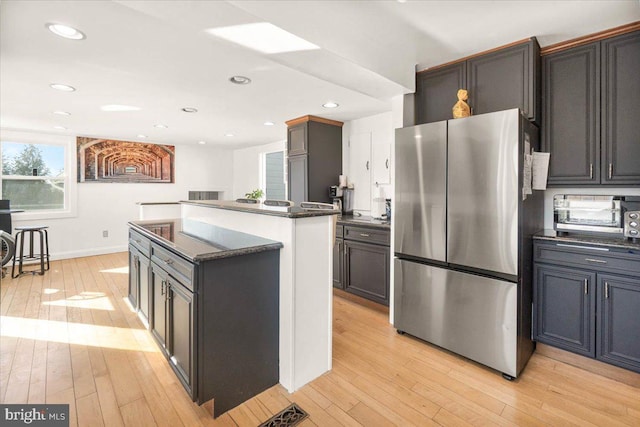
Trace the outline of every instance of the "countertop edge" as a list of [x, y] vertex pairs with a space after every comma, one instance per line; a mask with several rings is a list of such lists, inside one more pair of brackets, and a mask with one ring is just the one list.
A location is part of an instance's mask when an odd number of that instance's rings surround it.
[[[160, 244], [167, 249], [175, 253], [181, 257], [191, 262], [196, 263], [212, 260], [232, 257], [274, 250], [279, 250], [285, 246], [280, 242], [268, 243], [261, 245], [254, 246], [238, 249], [231, 249], [218, 252], [201, 253], [194, 256], [187, 253], [174, 243], [170, 242], [158, 235], [150, 232], [133, 221], [129, 221], [128, 225], [154, 242]], [[211, 245], [205, 241], [192, 236], [184, 235], [189, 238], [205, 244]]]
[[284, 212], [272, 211], [263, 209], [253, 208], [249, 205], [240, 207], [238, 206], [214, 204], [210, 203], [204, 203], [196, 201], [180, 201], [179, 204], [184, 204], [210, 208], [235, 211], [263, 215], [274, 216], [295, 219], [300, 218], [335, 215], [338, 215], [339, 211], [329, 210], [311, 210], [300, 212], [290, 213], [292, 212]]

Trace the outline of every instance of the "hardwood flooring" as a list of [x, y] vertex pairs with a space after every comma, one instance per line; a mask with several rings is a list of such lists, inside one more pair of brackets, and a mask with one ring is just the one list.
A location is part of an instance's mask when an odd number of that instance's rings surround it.
[[191, 401], [152, 339], [126, 301], [128, 265], [127, 253], [105, 255], [52, 262], [50, 271], [44, 276], [23, 276], [18, 279], [3, 279], [0, 288], [0, 403], [69, 403], [72, 426], [257, 426], [294, 401], [310, 415], [299, 426], [389, 426], [432, 425], [455, 426], [477, 425], [640, 426], [640, 388], [634, 387], [638, 374], [628, 373], [634, 379], [626, 384], [535, 353], [523, 373], [515, 382], [507, 382], [497, 372], [409, 337], [398, 335], [387, 320], [387, 315], [339, 297], [334, 297], [334, 369], [291, 395], [279, 384], [214, 420], [207, 410]]

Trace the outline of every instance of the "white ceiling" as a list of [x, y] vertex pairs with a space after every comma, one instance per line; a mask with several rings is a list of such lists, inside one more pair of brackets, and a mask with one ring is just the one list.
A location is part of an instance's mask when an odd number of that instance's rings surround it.
[[[640, 20], [639, 0], [615, 1], [392, 1], [189, 1], [149, 0], [37, 1], [1, 0], [0, 5], [0, 124], [3, 128], [141, 141], [137, 134], [149, 135], [146, 141], [170, 144], [195, 144], [202, 139], [213, 146], [234, 147], [262, 144], [286, 138], [285, 121], [308, 114], [344, 121], [391, 110], [391, 97], [413, 92], [415, 70], [432, 66], [535, 35], [543, 46]], [[265, 55], [207, 34], [206, 29], [256, 22], [270, 22], [321, 47], [317, 50]], [[72, 41], [55, 36], [44, 27], [46, 22], [70, 25], [86, 33], [86, 41]], [[99, 107], [106, 104], [138, 105], [140, 112], [102, 112]], [[78, 88], [72, 94], [49, 89], [49, 83], [65, 83]], [[251, 85], [233, 85], [227, 80], [235, 74], [252, 78]], [[332, 110], [321, 107], [327, 101], [339, 102], [340, 107]], [[182, 107], [197, 107], [198, 114], [182, 113]], [[72, 116], [63, 117], [52, 114], [56, 109], [70, 112]], [[168, 125], [167, 130], [152, 127], [158, 123]], [[275, 126], [263, 126], [267, 120], [275, 122]], [[56, 125], [68, 130], [53, 130]]]

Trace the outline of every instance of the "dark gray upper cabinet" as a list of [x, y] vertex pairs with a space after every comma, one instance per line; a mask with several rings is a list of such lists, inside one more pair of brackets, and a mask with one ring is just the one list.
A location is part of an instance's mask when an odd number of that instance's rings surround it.
[[288, 199], [298, 203], [304, 201], [309, 201], [330, 203], [329, 190], [330, 185], [337, 185], [339, 176], [342, 172], [342, 123], [306, 115], [304, 118], [293, 120], [289, 122], [287, 146], [288, 150]]
[[433, 70], [420, 72], [416, 74], [416, 94], [415, 99], [418, 100], [415, 107], [416, 123], [420, 124], [452, 119], [452, 109], [457, 100], [457, 91], [466, 87], [466, 62], [460, 62]]
[[289, 156], [303, 155], [307, 153], [307, 125], [300, 125], [294, 127], [288, 128], [287, 147], [287, 151]]
[[515, 108], [520, 108], [531, 121], [538, 121], [540, 116], [538, 94], [540, 89], [539, 52], [539, 46], [536, 39], [532, 37], [530, 41], [469, 59], [467, 63], [467, 88], [469, 92], [469, 104], [474, 115]]
[[543, 56], [543, 150], [551, 153], [548, 182], [550, 186], [572, 185], [619, 185], [623, 186], [640, 185], [640, 119], [640, 107], [637, 101], [640, 96], [640, 80], [637, 76], [640, 68], [640, 30]]
[[599, 116], [600, 94], [600, 43], [596, 42], [577, 48], [548, 55], [543, 57], [543, 92], [542, 143], [545, 151], [551, 153], [550, 159], [548, 185], [598, 184], [600, 175], [600, 123]]
[[540, 88], [540, 65], [539, 46], [535, 37], [525, 42], [480, 55], [432, 70], [420, 71], [416, 76], [415, 111], [417, 124], [452, 119], [452, 107], [457, 101], [457, 89], [468, 89], [469, 98], [468, 102], [474, 115], [514, 108], [520, 108], [529, 119], [537, 122], [540, 118], [539, 92]]
[[640, 185], [640, 107], [638, 103], [640, 98], [640, 31], [627, 34], [602, 41], [602, 110], [601, 114], [603, 147], [602, 152], [602, 184], [631, 185]]

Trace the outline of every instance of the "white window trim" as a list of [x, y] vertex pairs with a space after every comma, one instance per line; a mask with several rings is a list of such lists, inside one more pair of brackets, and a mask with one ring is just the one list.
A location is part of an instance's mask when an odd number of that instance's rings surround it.
[[[65, 208], [61, 210], [37, 210], [12, 214], [14, 221], [66, 218], [77, 216], [77, 173], [76, 150], [76, 138], [72, 136], [10, 130], [0, 129], [0, 138], [2, 141], [32, 144], [61, 145], [65, 147], [65, 164], [64, 168], [65, 172], [65, 191], [64, 196], [65, 204]], [[3, 177], [0, 170], [0, 186]], [[5, 178], [11, 179], [12, 175]], [[18, 177], [21, 179], [27, 177]]]

